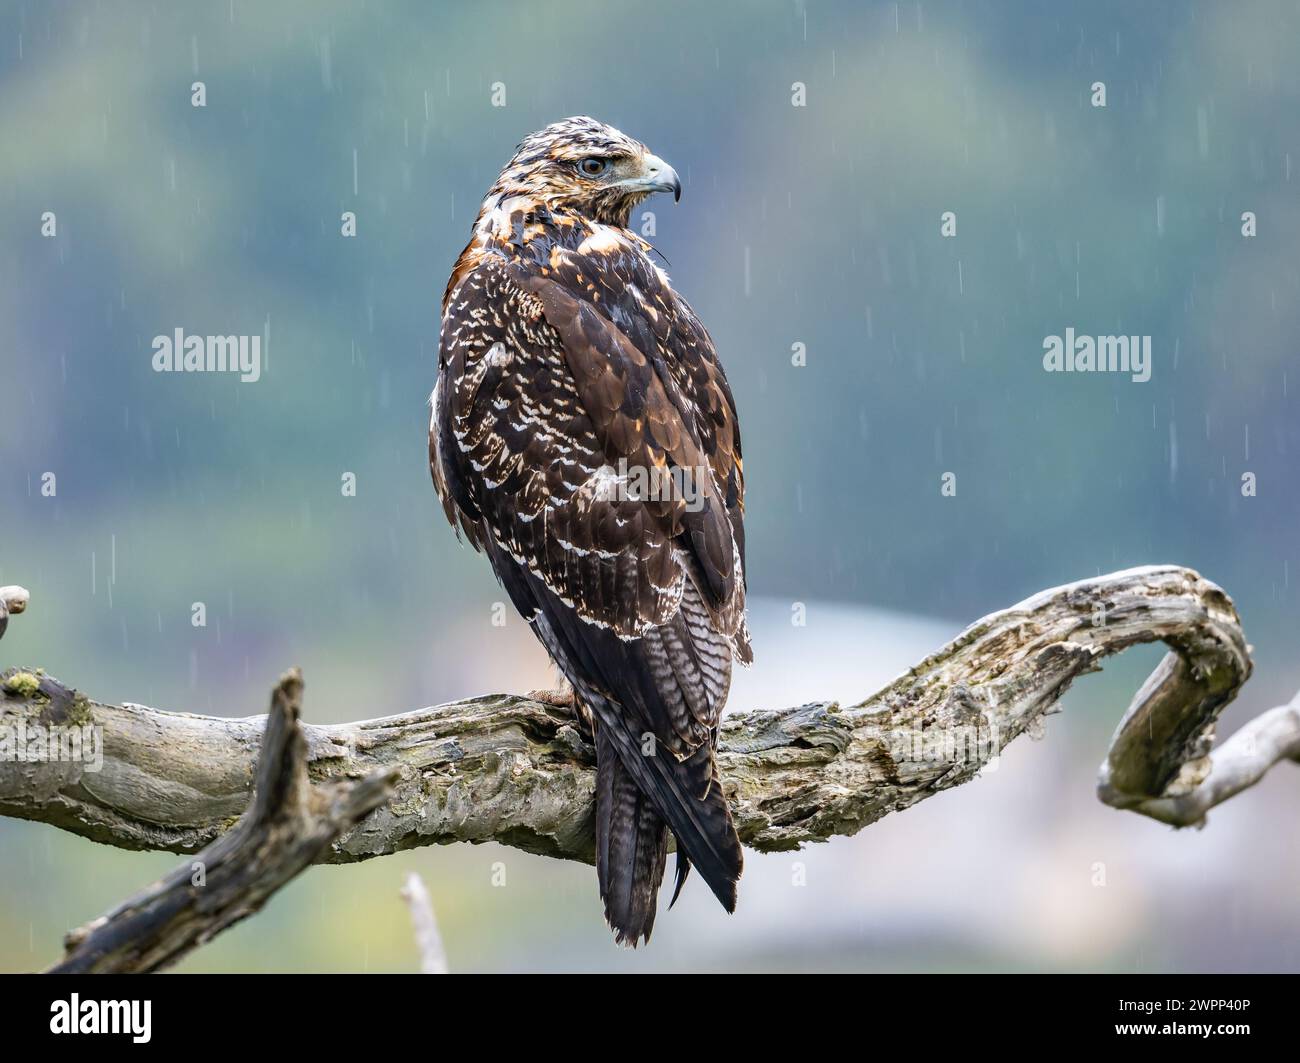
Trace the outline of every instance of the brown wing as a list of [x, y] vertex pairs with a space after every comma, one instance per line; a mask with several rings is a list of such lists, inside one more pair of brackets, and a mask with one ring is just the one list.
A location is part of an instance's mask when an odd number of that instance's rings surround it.
[[[478, 524], [486, 519], [499, 543], [573, 603], [583, 617], [635, 636], [674, 613], [680, 598], [682, 566], [673, 555], [685, 548], [714, 605], [731, 614], [737, 598], [737, 535], [743, 491], [728, 394], [706, 373], [712, 405], [702, 416], [684, 397], [676, 380], [590, 304], [552, 280], [488, 255], [453, 294], [444, 323], [438, 396], [445, 449], [439, 463], [434, 436], [434, 475], [450, 517], [469, 515], [466, 533], [478, 544]], [[652, 498], [634, 499], [639, 471], [642, 488], [649, 480], [669, 488]], [[635, 597], [611, 592], [611, 578], [625, 591], [633, 577], [639, 582]], [[684, 476], [698, 498], [671, 489]], [[611, 563], [631, 556], [636, 567]], [[729, 614], [723, 627], [736, 630]]]
[[[539, 274], [603, 319], [653, 367], [672, 406], [713, 472], [715, 483], [724, 500], [741, 557], [743, 578], [744, 539], [743, 522], [744, 487], [739, 426], [734, 400], [710, 335], [686, 301], [672, 288], [666, 275], [648, 259], [649, 245], [629, 240], [608, 241], [596, 238], [575, 249], [553, 249]], [[582, 249], [593, 242], [598, 248], [584, 253]]]
[[637, 636], [676, 613], [684, 582], [682, 567], [674, 561], [671, 540], [681, 523], [674, 504], [647, 504], [622, 495], [617, 481], [618, 459], [634, 464], [654, 459], [648, 448], [605, 418], [606, 439], [595, 428], [605, 409], [597, 394], [612, 383], [588, 380], [585, 389], [575, 380], [558, 333], [545, 322], [539, 301], [518, 285], [501, 259], [488, 258], [458, 288], [444, 324], [436, 422], [441, 429], [441, 468], [461, 490], [441, 489], [444, 501], [455, 500], [462, 526], [477, 546], [486, 536], [531, 571], [589, 622], [607, 626], [624, 636]]
[[676, 381], [656, 349], [644, 353], [591, 302], [572, 293], [559, 279], [522, 275], [519, 282], [539, 300], [546, 322], [557, 334], [582, 401], [607, 456], [618, 468], [647, 469], [647, 481], [656, 469], [661, 483], [673, 483], [672, 474], [700, 489], [700, 495], [689, 503], [678, 493], [673, 499], [649, 502], [669, 536], [687, 549], [714, 603], [725, 607], [737, 598], [736, 585], [741, 569], [730, 515], [727, 510], [726, 478], [714, 463], [727, 455], [717, 444], [717, 432], [702, 438], [694, 406], [687, 401]]

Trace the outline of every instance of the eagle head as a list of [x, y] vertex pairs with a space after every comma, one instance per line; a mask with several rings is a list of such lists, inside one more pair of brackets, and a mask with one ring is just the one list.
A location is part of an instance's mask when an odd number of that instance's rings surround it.
[[586, 116], [576, 116], [553, 123], [525, 138], [504, 168], [484, 202], [485, 213], [511, 199], [529, 201], [554, 213], [574, 213], [601, 223], [626, 226], [632, 209], [653, 192], [670, 191], [680, 200], [681, 184], [676, 171], [642, 144], [613, 127]]

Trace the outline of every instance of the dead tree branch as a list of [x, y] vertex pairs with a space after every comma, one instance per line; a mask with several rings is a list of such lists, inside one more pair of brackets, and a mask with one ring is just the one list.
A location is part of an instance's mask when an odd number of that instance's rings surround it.
[[300, 724], [302, 679], [296, 669], [284, 676], [274, 690], [259, 755], [252, 806], [229, 831], [173, 872], [103, 916], [67, 935], [65, 956], [49, 973], [148, 973], [167, 967], [233, 924], [259, 911], [273, 894], [312, 863], [337, 837], [384, 801], [396, 776], [395, 769], [382, 769], [358, 781], [334, 780], [314, 787], [308, 780], [305, 743]]
[[[1221, 772], [1210, 754], [1217, 717], [1249, 677], [1252, 665], [1237, 615], [1226, 593], [1188, 568], [1165, 566], [1127, 570], [1046, 591], [981, 620], [866, 701], [845, 708], [830, 702], [729, 716], [722, 726], [719, 767], [743, 842], [763, 852], [854, 833], [875, 820], [970, 779], [1003, 747], [1051, 711], [1074, 678], [1098, 669], [1100, 659], [1139, 643], [1164, 641], [1171, 651], [1137, 696], [1116, 735], [1102, 772], [1100, 795], [1107, 803], [1175, 823], [1199, 821], [1206, 809], [1258, 778], [1273, 752], [1293, 750], [1298, 729], [1293, 715], [1256, 720], [1257, 741], [1249, 770], [1230, 742], [1218, 753]], [[550, 856], [592, 861], [593, 753], [567, 710], [511, 695], [488, 695], [386, 718], [341, 725], [303, 725], [310, 772], [317, 781], [358, 777], [389, 768], [399, 776], [394, 796], [321, 854], [322, 861], [347, 862], [434, 843], [495, 841]], [[10, 671], [4, 674], [3, 720], [33, 724], [67, 719], [92, 722], [104, 735], [104, 769], [91, 773], [78, 764], [0, 762], [0, 814], [42, 821], [118, 847], [194, 852], [218, 838], [249, 803], [251, 770], [261, 744], [262, 718], [224, 719], [92, 701], [48, 677]]]

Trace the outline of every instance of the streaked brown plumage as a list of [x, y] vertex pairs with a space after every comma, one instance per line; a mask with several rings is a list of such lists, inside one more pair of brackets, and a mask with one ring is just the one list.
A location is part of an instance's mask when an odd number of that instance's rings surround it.
[[[631, 209], [653, 191], [681, 191], [676, 173], [639, 143], [591, 118], [576, 116], [526, 137], [483, 201], [471, 241], [455, 264], [443, 298], [439, 369], [430, 430], [430, 469], [449, 519], [490, 560], [495, 573], [575, 691], [597, 747], [597, 868], [606, 917], [620, 942], [635, 944], [651, 935], [670, 828], [678, 841], [677, 891], [694, 865], [730, 912], [743, 858], [714, 764], [718, 722], [727, 697], [733, 660], [750, 661], [744, 590], [743, 475], [736, 408], [708, 332], [651, 258], [652, 247], [627, 228]], [[648, 492], [637, 471], [661, 477]]]

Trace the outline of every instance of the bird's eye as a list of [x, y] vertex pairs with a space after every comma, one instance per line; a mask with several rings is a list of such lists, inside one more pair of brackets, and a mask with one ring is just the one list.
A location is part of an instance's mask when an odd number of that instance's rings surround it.
[[593, 177], [597, 177], [605, 173], [609, 166], [609, 160], [595, 157], [589, 157], [581, 160], [578, 164], [578, 169], [584, 176]]

